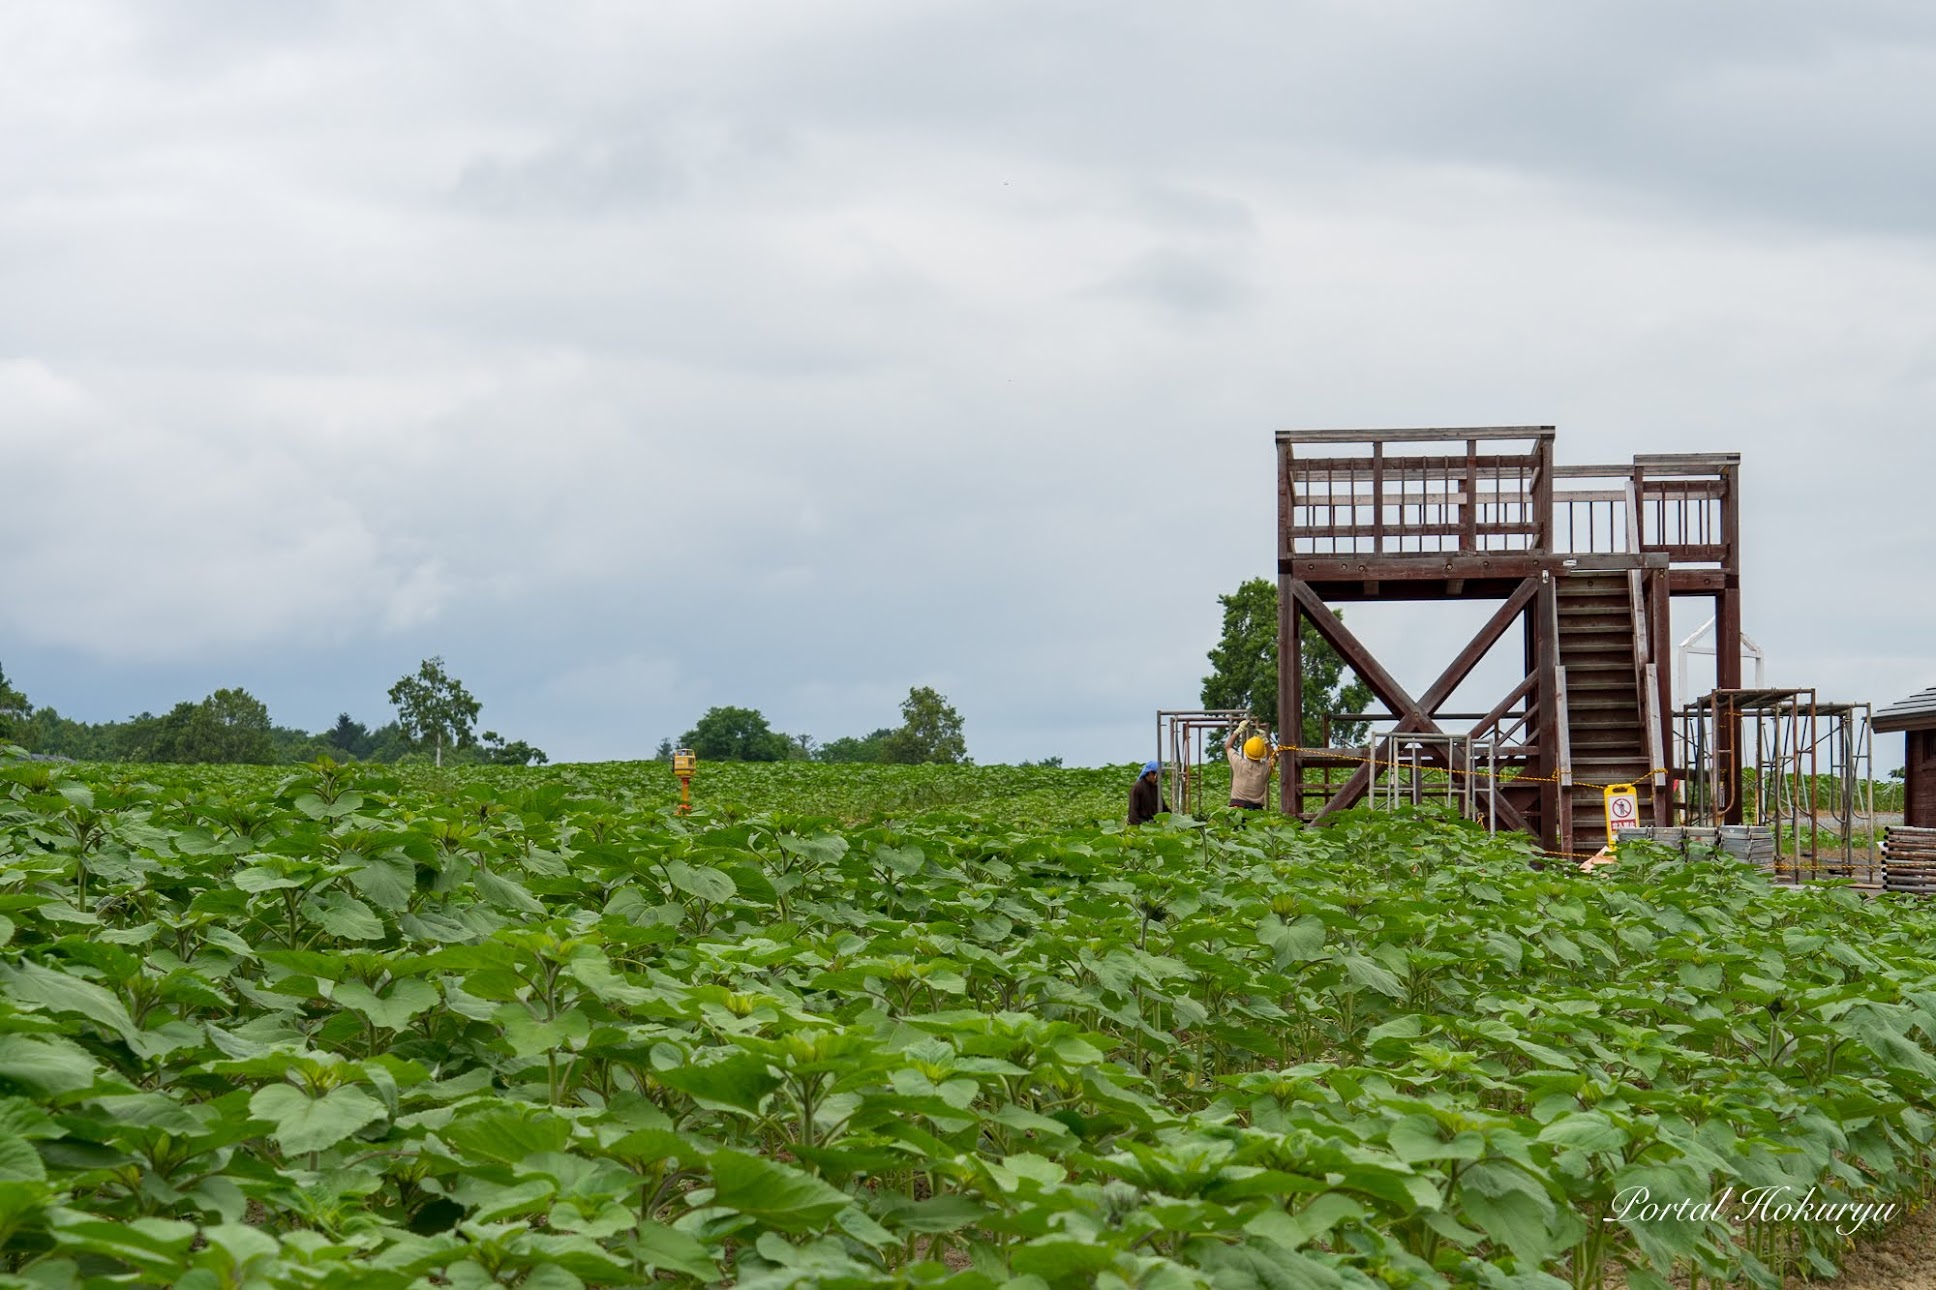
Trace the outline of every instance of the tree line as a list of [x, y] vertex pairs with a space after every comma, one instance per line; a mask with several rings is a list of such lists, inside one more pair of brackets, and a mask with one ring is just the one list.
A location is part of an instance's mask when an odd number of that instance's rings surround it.
[[[902, 724], [878, 729], [866, 735], [841, 737], [821, 744], [808, 735], [789, 735], [772, 729], [766, 717], [757, 709], [719, 705], [708, 710], [680, 738], [676, 746], [689, 749], [703, 760], [762, 762], [808, 760], [826, 763], [968, 764], [963, 718], [946, 698], [931, 687], [915, 686], [901, 704]], [[676, 744], [669, 738], [661, 741], [656, 756], [669, 762]]]
[[331, 728], [316, 733], [274, 723], [265, 704], [241, 687], [219, 689], [199, 701], [182, 701], [163, 714], [143, 712], [120, 721], [91, 723], [64, 717], [53, 706], [35, 707], [0, 667], [0, 743], [13, 744], [39, 754], [87, 761], [275, 764], [306, 763], [324, 755], [339, 761], [394, 763], [427, 757], [440, 766], [447, 757], [455, 762], [524, 765], [545, 763], [546, 754], [522, 740], [508, 740], [494, 731], [475, 729], [481, 705], [437, 658], [424, 660], [416, 673], [401, 678], [387, 694], [397, 713], [393, 720], [371, 728], [343, 711]]
[[[273, 724], [265, 706], [242, 688], [219, 689], [198, 702], [181, 702], [165, 714], [141, 713], [118, 722], [88, 723], [65, 718], [51, 707], [36, 708], [0, 669], [0, 741], [45, 754], [94, 761], [301, 763], [326, 755], [339, 760], [392, 763], [414, 758], [518, 765], [543, 764], [548, 757], [526, 742], [475, 729], [481, 704], [433, 657], [387, 692], [397, 717], [373, 728], [343, 712], [328, 730], [314, 732]], [[720, 705], [707, 710], [677, 742], [707, 760], [903, 764], [968, 762], [962, 716], [932, 687], [915, 685], [901, 705], [901, 724], [826, 741], [775, 731], [759, 709]], [[1276, 584], [1257, 577], [1218, 599], [1222, 612], [1221, 636], [1208, 655], [1213, 671], [1201, 681], [1204, 707], [1245, 710], [1273, 725], [1277, 710], [1278, 613]], [[1301, 634], [1304, 669], [1302, 744], [1325, 743], [1322, 714], [1362, 714], [1372, 695], [1307, 621]], [[1363, 739], [1365, 723], [1337, 719], [1328, 732], [1334, 746]], [[656, 749], [659, 760], [670, 760], [675, 744], [669, 737]], [[1057, 757], [1023, 765], [1060, 765]]]

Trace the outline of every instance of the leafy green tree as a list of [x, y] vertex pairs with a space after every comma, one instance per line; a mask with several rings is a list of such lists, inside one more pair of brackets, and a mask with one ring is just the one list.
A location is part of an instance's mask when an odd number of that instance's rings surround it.
[[307, 764], [324, 755], [338, 761], [349, 760], [348, 755], [343, 753], [321, 733], [311, 733], [295, 727], [273, 726], [271, 732], [274, 753], [272, 758], [277, 764], [290, 765]]
[[385, 764], [394, 764], [413, 751], [413, 743], [397, 722], [393, 721], [378, 727], [370, 732], [370, 750], [365, 760]]
[[962, 718], [943, 696], [929, 686], [912, 687], [902, 705], [903, 725], [887, 736], [882, 745], [882, 760], [898, 764], [934, 763], [960, 763], [967, 760]]
[[397, 708], [399, 728], [415, 743], [433, 745], [436, 765], [441, 768], [445, 746], [464, 748], [476, 742], [472, 732], [481, 704], [472, 697], [460, 681], [448, 675], [440, 655], [423, 661], [416, 675], [402, 677], [388, 692], [389, 701]]
[[91, 737], [92, 727], [63, 717], [52, 706], [42, 706], [35, 710], [23, 733], [15, 741], [44, 754], [79, 758], [75, 748], [82, 739]]
[[654, 760], [665, 763], [671, 763], [675, 751], [673, 743], [670, 737], [664, 737], [660, 742], [654, 755]]
[[[1207, 709], [1243, 709], [1274, 725], [1278, 709], [1278, 589], [1273, 581], [1256, 577], [1243, 583], [1231, 594], [1217, 597], [1223, 608], [1222, 636], [1207, 655], [1214, 671], [1203, 679], [1201, 701]], [[1315, 747], [1322, 738], [1322, 712], [1363, 712], [1373, 695], [1354, 674], [1346, 684], [1344, 662], [1307, 620], [1301, 626], [1303, 725], [1299, 743]], [[1362, 738], [1363, 723], [1333, 725], [1333, 739], [1346, 744]]]
[[766, 718], [757, 710], [731, 706], [717, 706], [708, 710], [681, 739], [680, 745], [689, 748], [701, 758], [709, 760], [762, 762], [787, 760], [793, 745], [787, 735], [771, 730]]
[[32, 733], [31, 719], [35, 710], [24, 694], [7, 679], [3, 667], [0, 667], [0, 742], [24, 743]]
[[371, 732], [363, 723], [353, 720], [348, 712], [341, 712], [333, 727], [322, 736], [337, 752], [342, 758], [368, 759], [373, 747]]
[[492, 764], [523, 766], [547, 764], [548, 758], [544, 752], [523, 740], [507, 741], [495, 731], [485, 731], [481, 737], [480, 747], [485, 761]]
[[270, 764], [276, 759], [273, 729], [267, 707], [242, 688], [219, 689], [198, 703], [182, 702], [160, 719], [145, 759], [165, 762]]
[[833, 764], [881, 763], [884, 759], [884, 745], [894, 731], [882, 727], [865, 736], [844, 736], [820, 745], [814, 752], [815, 761]]

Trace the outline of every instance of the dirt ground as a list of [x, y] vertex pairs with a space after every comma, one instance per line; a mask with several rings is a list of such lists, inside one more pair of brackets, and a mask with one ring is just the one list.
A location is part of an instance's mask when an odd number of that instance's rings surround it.
[[1936, 1290], [1936, 1205], [1927, 1205], [1876, 1239], [1862, 1242], [1846, 1257], [1843, 1274], [1831, 1281], [1812, 1283], [1833, 1290]]
[[[1928, 1205], [1887, 1231], [1862, 1241], [1843, 1258], [1843, 1273], [1827, 1281], [1790, 1278], [1787, 1290], [1936, 1290], [1936, 1205]], [[1626, 1290], [1625, 1276], [1617, 1271], [1610, 1271], [1605, 1282], [1609, 1290]], [[1686, 1288], [1686, 1276], [1677, 1274], [1671, 1282], [1679, 1290]]]

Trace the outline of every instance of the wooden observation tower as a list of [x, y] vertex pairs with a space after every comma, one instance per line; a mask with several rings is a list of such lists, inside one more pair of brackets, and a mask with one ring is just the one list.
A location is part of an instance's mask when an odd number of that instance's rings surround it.
[[[1354, 748], [1290, 748], [1280, 762], [1282, 808], [1315, 822], [1367, 799], [1396, 777], [1439, 769], [1480, 817], [1536, 836], [1549, 851], [1595, 851], [1605, 840], [1602, 787], [1628, 782], [1640, 787], [1642, 824], [1674, 823], [1668, 752], [1673, 746], [1669, 602], [1680, 595], [1714, 599], [1718, 688], [1741, 685], [1738, 454], [1641, 454], [1628, 465], [1557, 466], [1552, 426], [1389, 430], [1307, 430], [1278, 432], [1279, 732], [1292, 745], [1303, 728], [1300, 628], [1307, 619], [1372, 691], [1384, 711], [1368, 711], [1369, 741]], [[1421, 693], [1409, 692], [1332, 611], [1345, 601], [1497, 601], [1497, 609]], [[1484, 713], [1448, 714], [1446, 703], [1482, 660], [1517, 624], [1522, 640], [1523, 676]], [[1715, 758], [1734, 766], [1741, 732], [1735, 725], [1715, 731]]]

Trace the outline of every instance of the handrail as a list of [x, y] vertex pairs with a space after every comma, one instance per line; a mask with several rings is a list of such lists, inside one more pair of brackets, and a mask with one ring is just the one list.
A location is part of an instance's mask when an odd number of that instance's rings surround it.
[[1572, 773], [1566, 671], [1562, 665], [1555, 668], [1555, 697], [1558, 763], [1557, 771], [1561, 788], [1567, 788], [1572, 786]]
[[1650, 761], [1653, 782], [1656, 787], [1666, 787], [1665, 757], [1660, 722], [1658, 718], [1657, 701], [1658, 664], [1650, 662], [1644, 668], [1647, 699], [1645, 714], [1649, 739]]
[[1471, 439], [1488, 441], [1521, 439], [1550, 441], [1556, 437], [1555, 426], [1518, 426], [1514, 427], [1449, 427], [1402, 429], [1358, 429], [1340, 428], [1280, 430], [1274, 433], [1277, 443], [1454, 442]]

